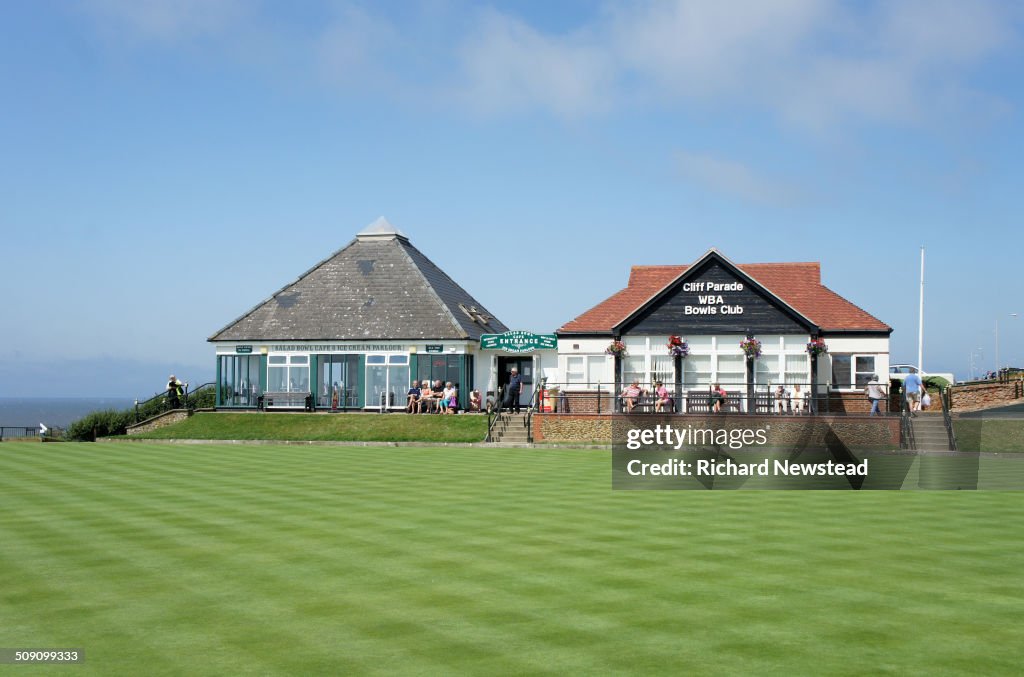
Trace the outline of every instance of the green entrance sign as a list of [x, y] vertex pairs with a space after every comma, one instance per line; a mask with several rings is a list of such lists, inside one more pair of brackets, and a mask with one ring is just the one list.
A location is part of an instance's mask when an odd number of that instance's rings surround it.
[[557, 337], [553, 334], [540, 334], [524, 331], [511, 330], [501, 334], [483, 334], [480, 339], [480, 347], [484, 350], [501, 350], [513, 353], [527, 353], [536, 350], [557, 349]]
[[237, 354], [251, 354], [253, 349], [252, 345], [239, 345], [235, 347], [235, 349]]
[[444, 348], [443, 344], [426, 344], [426, 353], [443, 353]]

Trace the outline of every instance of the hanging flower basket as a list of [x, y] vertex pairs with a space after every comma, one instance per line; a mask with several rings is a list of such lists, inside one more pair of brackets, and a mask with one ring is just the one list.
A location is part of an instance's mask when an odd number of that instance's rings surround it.
[[814, 339], [807, 343], [806, 349], [809, 354], [813, 356], [818, 356], [828, 352], [828, 348], [824, 340], [825, 339], [818, 338]]
[[623, 356], [627, 354], [626, 345], [621, 341], [614, 341], [606, 348], [605, 353], [609, 355], [618, 356]]
[[685, 358], [689, 353], [689, 347], [685, 340], [676, 335], [670, 335], [667, 346], [669, 350], [669, 354], [674, 357], [678, 357]]
[[758, 339], [754, 338], [747, 338], [739, 344], [746, 357], [751, 360], [760, 357], [762, 345]]

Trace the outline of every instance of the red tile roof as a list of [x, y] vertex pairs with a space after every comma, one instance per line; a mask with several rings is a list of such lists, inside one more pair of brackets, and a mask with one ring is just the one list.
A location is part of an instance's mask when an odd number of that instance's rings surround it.
[[[737, 267], [785, 303], [820, 327], [823, 332], [861, 330], [889, 332], [892, 328], [820, 283], [820, 264], [816, 262], [795, 263], [771, 263], [737, 264]], [[689, 265], [657, 265], [653, 266], [632, 266], [628, 286], [558, 329], [556, 333], [608, 333], [661, 291], [688, 269]]]

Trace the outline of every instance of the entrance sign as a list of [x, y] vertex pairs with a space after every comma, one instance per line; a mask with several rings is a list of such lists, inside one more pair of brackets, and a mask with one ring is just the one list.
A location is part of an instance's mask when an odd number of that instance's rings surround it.
[[426, 353], [443, 353], [443, 348], [444, 350], [443, 344], [426, 344]]
[[480, 339], [480, 346], [482, 350], [502, 350], [513, 353], [528, 353], [536, 350], [557, 349], [557, 337], [553, 334], [536, 334], [531, 332], [515, 330], [511, 330], [501, 334], [483, 334]]
[[252, 345], [239, 345], [235, 347], [235, 352], [238, 354], [251, 354], [253, 349]]

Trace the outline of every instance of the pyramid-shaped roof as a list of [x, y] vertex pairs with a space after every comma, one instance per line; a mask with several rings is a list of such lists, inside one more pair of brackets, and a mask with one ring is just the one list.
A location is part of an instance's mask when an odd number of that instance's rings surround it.
[[409, 242], [404, 234], [381, 217], [357, 235], [355, 240], [210, 337], [208, 341], [298, 341], [378, 339], [382, 340], [455, 339], [478, 340], [481, 334], [506, 332], [508, 328]]

